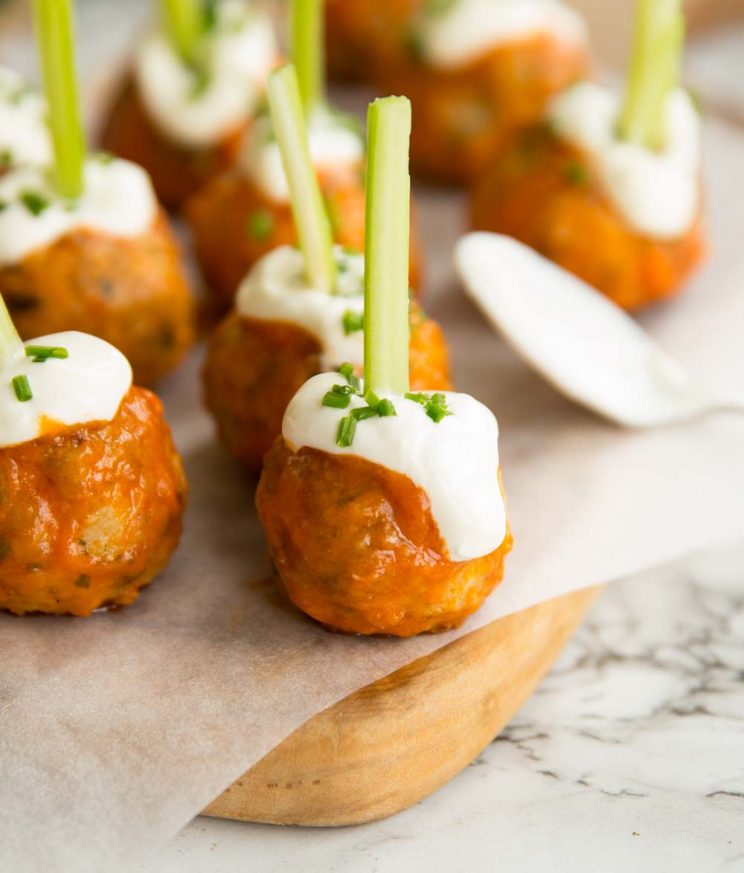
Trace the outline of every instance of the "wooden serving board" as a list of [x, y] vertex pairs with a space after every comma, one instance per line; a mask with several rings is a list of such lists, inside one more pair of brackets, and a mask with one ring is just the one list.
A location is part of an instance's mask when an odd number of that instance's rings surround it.
[[203, 812], [208, 816], [285, 825], [332, 826], [359, 824], [387, 817], [408, 808], [446, 783], [472, 761], [511, 719], [544, 676], [598, 594], [599, 588], [590, 588], [552, 600], [494, 622], [360, 690], [310, 719], [231, 785]]

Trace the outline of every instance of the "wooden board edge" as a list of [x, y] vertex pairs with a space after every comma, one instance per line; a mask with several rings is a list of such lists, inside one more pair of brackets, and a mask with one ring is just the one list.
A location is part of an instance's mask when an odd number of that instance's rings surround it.
[[580, 623], [600, 589], [590, 587], [506, 617], [472, 633], [362, 689], [314, 716], [239, 778], [204, 810], [205, 815], [230, 819], [286, 825], [339, 826], [364, 823], [396, 814], [429, 795], [459, 773], [487, 746], [524, 703]]

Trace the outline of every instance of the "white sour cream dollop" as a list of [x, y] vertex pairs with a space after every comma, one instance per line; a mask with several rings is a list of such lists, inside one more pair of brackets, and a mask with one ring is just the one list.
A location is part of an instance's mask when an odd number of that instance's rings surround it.
[[630, 225], [639, 233], [655, 237], [672, 239], [682, 236], [692, 225], [698, 213], [700, 192], [700, 118], [688, 94], [683, 89], [675, 89], [669, 96], [666, 106], [667, 141], [663, 149], [657, 151], [617, 138], [617, 123], [620, 110], [620, 97], [598, 84], [582, 83], [569, 89], [554, 100], [548, 110], [548, 120], [559, 136], [589, 155], [598, 173], [608, 197]]
[[30, 88], [16, 72], [0, 66], [0, 169], [25, 164], [47, 164], [51, 162], [52, 154], [50, 138], [46, 124], [46, 104], [44, 98], [36, 91]]
[[87, 161], [84, 170], [84, 193], [75, 201], [62, 200], [54, 191], [48, 172], [42, 168], [24, 167], [11, 171], [0, 178], [0, 264], [16, 263], [32, 252], [54, 242], [74, 230], [85, 228], [116, 236], [135, 237], [147, 231], [157, 216], [158, 204], [149, 176], [142, 168], [125, 160], [94, 156]]
[[[311, 157], [316, 169], [345, 167], [350, 168], [361, 167], [365, 156], [365, 146], [362, 136], [347, 117], [320, 107], [311, 113], [308, 120], [308, 133]], [[251, 128], [239, 158], [239, 166], [243, 174], [253, 182], [268, 197], [278, 202], [287, 202], [289, 198], [288, 186], [277, 141], [274, 137], [269, 116], [262, 115]]]
[[581, 46], [588, 44], [588, 31], [584, 20], [574, 9], [558, 0], [455, 0], [444, 11], [426, 13], [418, 32], [424, 59], [433, 66], [444, 68], [464, 66], [496, 47], [525, 39], [538, 34], [548, 34], [560, 42]]
[[396, 416], [369, 418], [358, 422], [352, 444], [348, 449], [337, 446], [336, 437], [339, 421], [353, 409], [367, 405], [361, 397], [353, 397], [345, 410], [322, 406], [322, 397], [336, 384], [344, 384], [344, 377], [337, 373], [324, 373], [310, 379], [295, 395], [285, 413], [282, 430], [286, 444], [295, 452], [304, 446], [332, 453], [358, 456], [406, 476], [428, 494], [432, 513], [452, 561], [465, 561], [488, 554], [500, 546], [506, 535], [506, 511], [498, 477], [498, 423], [488, 408], [467, 394], [443, 391], [450, 414], [435, 424], [421, 404], [398, 395], [384, 394], [395, 406]]
[[265, 77], [277, 59], [278, 51], [271, 21], [267, 14], [239, 0], [224, 0], [216, 5], [216, 18], [212, 31], [204, 40], [203, 53], [204, 77], [202, 81], [182, 60], [165, 34], [159, 31], [152, 33], [140, 45], [135, 60], [134, 74], [139, 93], [150, 117], [166, 136], [185, 147], [206, 148], [240, 128], [252, 114], [264, 88]]
[[338, 270], [336, 292], [331, 294], [321, 289], [309, 287], [305, 275], [304, 260], [299, 250], [291, 246], [282, 246], [270, 252], [259, 260], [241, 284], [236, 296], [236, 310], [242, 316], [269, 321], [276, 321], [294, 324], [315, 336], [321, 347], [323, 369], [332, 369], [347, 361], [356, 365], [363, 362], [364, 339], [363, 330], [346, 331], [343, 318], [348, 313], [359, 318], [364, 311], [364, 255], [349, 252], [338, 246], [333, 248]]
[[[40, 337], [27, 342], [25, 346], [49, 346], [66, 348], [68, 358], [34, 362], [32, 357], [21, 355], [0, 364], [0, 447], [6, 447], [34, 440], [54, 429], [55, 424], [69, 426], [94, 422], [105, 422], [113, 419], [132, 384], [132, 369], [126, 357], [112, 345], [101, 339], [84, 333], [69, 331]], [[13, 386], [13, 379], [26, 375], [33, 397], [25, 402], [19, 401]]]

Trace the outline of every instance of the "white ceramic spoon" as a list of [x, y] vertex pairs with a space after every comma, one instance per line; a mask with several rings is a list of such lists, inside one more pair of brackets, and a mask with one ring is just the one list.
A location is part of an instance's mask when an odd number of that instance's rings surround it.
[[455, 255], [456, 268], [469, 296], [516, 351], [559, 392], [610, 420], [632, 428], [660, 426], [719, 411], [744, 411], [744, 399], [721, 398], [694, 383], [679, 363], [661, 350], [641, 327], [620, 308], [584, 282], [514, 239], [494, 233], [479, 232], [466, 235], [457, 244]]

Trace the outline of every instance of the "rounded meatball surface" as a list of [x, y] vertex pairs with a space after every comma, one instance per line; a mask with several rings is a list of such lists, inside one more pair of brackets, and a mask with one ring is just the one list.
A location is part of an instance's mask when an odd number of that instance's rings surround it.
[[145, 389], [131, 388], [113, 421], [66, 427], [20, 445], [0, 448], [0, 608], [16, 613], [41, 612], [85, 616], [101, 606], [128, 605], [167, 564], [179, 540], [187, 487], [183, 470], [157, 397]]
[[483, 557], [463, 562], [450, 562], [425, 492], [405, 476], [353, 455], [342, 456], [307, 448], [293, 452], [279, 439], [268, 454], [257, 492], [257, 506], [276, 572], [293, 603], [314, 619], [334, 629], [358, 634], [383, 634], [407, 637], [426, 632], [440, 632], [457, 626], [475, 611], [503, 577], [503, 561], [512, 544], [509, 532], [499, 548]]
[[165, 215], [161, 212], [152, 227], [144, 234], [132, 238], [118, 237], [87, 229], [77, 230], [30, 254], [17, 264], [0, 266], [0, 287], [19, 333], [26, 339], [66, 330], [76, 330], [93, 334], [110, 342], [126, 355], [133, 367], [135, 383], [150, 385], [174, 368], [182, 359], [194, 341], [194, 303], [181, 262], [178, 247]]
[[140, 98], [134, 81], [129, 78], [113, 105], [101, 135], [102, 147], [145, 168], [151, 176], [158, 198], [169, 209], [177, 209], [186, 198], [211, 178], [231, 166], [236, 159], [242, 138], [247, 126], [242, 126], [223, 138], [218, 144], [209, 148], [191, 148], [175, 142], [160, 132], [148, 115]]
[[522, 132], [500, 158], [484, 172], [471, 193], [471, 223], [474, 228], [507, 234], [527, 244], [602, 292], [623, 308], [632, 309], [672, 295], [704, 255], [704, 233], [700, 216], [684, 237], [670, 240], [652, 238], [635, 232], [605, 195], [590, 158], [574, 147], [557, 138], [547, 125], [538, 125]]
[[469, 182], [519, 128], [539, 119], [549, 98], [580, 78], [586, 69], [587, 61], [584, 49], [564, 45], [550, 36], [540, 35], [519, 42], [497, 47], [465, 66], [454, 69], [436, 69], [410, 58], [398, 69], [387, 67], [379, 76], [382, 85], [405, 94], [412, 100], [413, 120], [411, 143], [411, 161], [414, 172], [440, 182], [460, 184]]
[[[307, 380], [322, 371], [320, 342], [298, 325], [248, 318], [234, 312], [225, 319], [210, 338], [204, 370], [204, 402], [214, 416], [220, 437], [231, 453], [245, 464], [252, 474], [259, 474], [265, 456], [280, 433], [284, 412], [292, 397]], [[451, 389], [447, 346], [441, 329], [436, 322], [425, 317], [414, 303], [411, 308], [410, 377], [412, 390], [447, 390]]]
[[[279, 246], [296, 244], [297, 237], [290, 203], [272, 200], [251, 181], [236, 171], [216, 177], [186, 203], [185, 213], [193, 238], [198, 260], [207, 284], [213, 309], [223, 314], [231, 305], [239, 285], [253, 266], [261, 257]], [[336, 243], [357, 251], [363, 251], [365, 244], [365, 193], [361, 168], [344, 168], [343, 172], [320, 172], [319, 179]], [[410, 280], [412, 287], [417, 288], [420, 277], [418, 246], [412, 237]]]

